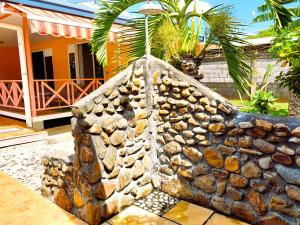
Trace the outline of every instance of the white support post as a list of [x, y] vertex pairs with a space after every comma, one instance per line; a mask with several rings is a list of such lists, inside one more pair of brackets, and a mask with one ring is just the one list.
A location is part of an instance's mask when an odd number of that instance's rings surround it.
[[28, 76], [27, 71], [26, 56], [24, 42], [24, 36], [22, 27], [16, 25], [3, 23], [0, 23], [0, 27], [8, 29], [15, 30], [17, 33], [18, 44], [19, 56], [21, 73], [23, 90], [24, 105], [25, 111], [26, 124], [29, 128], [33, 126], [32, 122], [31, 109], [30, 98], [29, 89]]

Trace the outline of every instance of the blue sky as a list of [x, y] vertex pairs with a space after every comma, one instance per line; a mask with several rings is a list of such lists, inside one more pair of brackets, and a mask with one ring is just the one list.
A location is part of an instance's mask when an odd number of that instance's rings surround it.
[[265, 0], [209, 0], [206, 2], [209, 2], [212, 6], [215, 5], [222, 4], [233, 5], [234, 7], [234, 12], [235, 16], [241, 20], [249, 26], [247, 29], [247, 33], [250, 33], [265, 29], [266, 28], [270, 25], [270, 22], [268, 22], [252, 24], [252, 20], [255, 16], [257, 12], [257, 7], [265, 2], [263, 1]]
[[[272, 23], [268, 22], [252, 24], [252, 20], [255, 16], [257, 12], [257, 7], [263, 3], [264, 3], [264, 0], [201, 0], [207, 2], [212, 6], [218, 5], [220, 4], [229, 5], [233, 5], [234, 7], [234, 15], [248, 26], [245, 30], [244, 32], [250, 34], [256, 33], [257, 31], [265, 29]], [[129, 10], [130, 12], [137, 11], [140, 6], [135, 6]], [[126, 12], [127, 15], [122, 14], [125, 18], [129, 16]]]

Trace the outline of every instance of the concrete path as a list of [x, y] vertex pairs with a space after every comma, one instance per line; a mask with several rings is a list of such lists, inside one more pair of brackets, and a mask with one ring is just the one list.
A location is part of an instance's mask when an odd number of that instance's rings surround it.
[[88, 225], [77, 218], [73, 215], [65, 211], [56, 205], [52, 203], [43, 197], [34, 192], [18, 181], [1, 172], [0, 173], [0, 224], [3, 225], [71, 225]]

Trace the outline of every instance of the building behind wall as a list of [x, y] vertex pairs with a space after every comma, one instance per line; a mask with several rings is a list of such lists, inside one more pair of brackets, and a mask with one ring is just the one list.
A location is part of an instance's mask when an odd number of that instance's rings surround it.
[[[253, 76], [253, 80], [256, 80], [256, 83], [260, 83], [269, 65], [274, 65], [273, 71], [273, 75], [269, 79], [270, 84], [268, 87], [269, 90], [273, 91], [274, 95], [278, 98], [283, 101], [287, 100], [289, 97], [289, 93], [286, 88], [282, 88], [275, 82], [275, 78], [281, 71], [285, 71], [286, 69], [277, 64], [277, 59], [273, 59], [269, 51], [271, 44], [271, 38], [261, 38], [248, 41], [253, 45], [245, 47], [245, 53], [249, 55], [253, 58], [252, 62], [247, 62], [256, 70], [257, 74], [256, 76]], [[201, 81], [202, 83], [216, 91], [227, 98], [232, 99], [239, 98], [239, 95], [232, 79], [229, 75], [227, 64], [220, 49], [213, 48], [209, 50], [205, 59], [205, 60], [201, 66], [201, 73], [203, 73], [204, 77]]]

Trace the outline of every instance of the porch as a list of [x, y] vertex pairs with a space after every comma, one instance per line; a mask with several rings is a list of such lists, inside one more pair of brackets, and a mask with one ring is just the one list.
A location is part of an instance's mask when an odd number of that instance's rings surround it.
[[93, 26], [93, 19], [80, 17], [63, 13], [34, 8], [24, 5], [13, 4], [0, 1], [0, 33], [1, 33], [0, 44], [0, 115], [8, 116], [26, 121], [27, 127], [43, 128], [43, 121], [71, 116], [70, 110], [70, 106], [79, 100], [98, 88], [108, 79], [114, 75], [114, 68], [127, 63], [126, 59], [115, 59], [113, 52], [120, 49], [119, 40], [116, 35], [120, 26], [116, 25], [109, 41], [109, 57], [108, 62], [110, 66], [105, 68], [98, 64], [95, 55], [91, 54], [90, 47], [88, 43], [91, 38]]
[[[77, 79], [55, 79], [33, 80], [32, 89], [33, 91], [31, 101], [32, 122], [37, 123], [46, 120], [72, 116], [71, 115], [69, 108], [76, 102], [101, 86], [104, 82], [104, 78], [81, 78]], [[24, 91], [22, 83], [22, 80], [0, 80], [0, 114], [3, 115], [24, 120], [26, 120], [24, 98]]]

